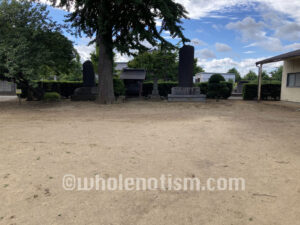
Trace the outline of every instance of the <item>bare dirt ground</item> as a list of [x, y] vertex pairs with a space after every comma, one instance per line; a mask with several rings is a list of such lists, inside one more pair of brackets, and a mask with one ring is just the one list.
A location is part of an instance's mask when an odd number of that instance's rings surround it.
[[[108, 106], [102, 106], [89, 102], [80, 103], [67, 101], [51, 104], [25, 102], [20, 106], [15, 102], [0, 102], [0, 224], [22, 224], [39, 225], [58, 224], [133, 225], [137, 224], [168, 225], [180, 224], [227, 225], [255, 224], [264, 225], [296, 225], [300, 222], [300, 116], [299, 105], [260, 103], [227, 100], [222, 102], [192, 103], [176, 103], [140, 101]], [[225, 177], [242, 177], [246, 179], [246, 191], [201, 191], [130, 191], [65, 191], [62, 187], [62, 178], [65, 174], [92, 177], [98, 174], [103, 177], [116, 177], [120, 174], [127, 177], [158, 177], [162, 174], [170, 174], [177, 177], [198, 177], [202, 179]]]

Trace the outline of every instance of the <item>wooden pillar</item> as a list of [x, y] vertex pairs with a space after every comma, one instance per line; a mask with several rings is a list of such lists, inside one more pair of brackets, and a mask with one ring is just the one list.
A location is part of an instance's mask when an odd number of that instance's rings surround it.
[[260, 64], [259, 66], [258, 81], [258, 101], [262, 100], [261, 99], [261, 93], [262, 79], [262, 68], [263, 64]]

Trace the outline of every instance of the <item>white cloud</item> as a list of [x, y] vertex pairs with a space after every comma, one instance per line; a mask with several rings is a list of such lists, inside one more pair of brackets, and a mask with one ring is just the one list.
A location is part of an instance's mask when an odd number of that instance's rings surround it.
[[202, 59], [204, 59], [215, 58], [216, 56], [211, 50], [207, 49], [203, 49], [201, 50], [197, 50], [196, 52], [196, 56], [198, 56]]
[[287, 50], [295, 50], [300, 49], [300, 43], [292, 43], [294, 44], [286, 45], [284, 48]]
[[279, 37], [279, 38], [291, 41], [299, 40], [300, 38], [300, 24], [298, 24], [294, 22], [286, 22], [279, 27], [278, 28], [275, 33], [275, 36]]
[[195, 38], [191, 40], [191, 44], [195, 46], [203, 46], [208, 44], [203, 41], [198, 39], [199, 38]]
[[133, 59], [133, 57], [131, 56], [127, 56], [129, 55], [123, 54], [123, 55], [119, 53], [116, 53], [115, 57], [114, 61], [115, 59], [115, 62], [127, 62]]
[[216, 24], [213, 24], [212, 27], [214, 29], [217, 31], [220, 31], [221, 30], [221, 26]]
[[258, 46], [263, 48], [269, 51], [282, 51], [284, 48], [281, 43], [280, 39], [276, 37], [268, 36], [264, 30], [266, 26], [266, 24], [260, 21], [261, 22], [256, 22], [253, 18], [249, 17], [245, 17], [242, 21], [233, 22], [226, 25], [226, 28], [231, 30], [235, 30], [241, 33], [243, 42], [251, 41], [255, 41], [255, 42], [249, 45], [245, 46], [246, 47], [251, 47]]
[[189, 17], [193, 19], [197, 19], [205, 17], [209, 17], [210, 15], [214, 16], [216, 12], [220, 12], [229, 11], [236, 7], [240, 7], [240, 9], [247, 9], [250, 7], [263, 10], [264, 12], [269, 9], [277, 12], [285, 14], [296, 20], [300, 24], [300, 14], [295, 12], [300, 12], [300, 1], [296, 0], [216, 0], [212, 1], [202, 0], [176, 0], [176, 2], [181, 3], [186, 8], [189, 13]]
[[216, 42], [215, 47], [218, 52], [227, 52], [232, 50], [232, 49], [229, 45], [221, 43], [217, 43]]
[[243, 53], [247, 54], [252, 54], [256, 52], [254, 51], [247, 51]]
[[[257, 68], [255, 64], [256, 62], [270, 57], [266, 57], [262, 58], [251, 58], [245, 59], [241, 61], [236, 61], [231, 58], [215, 59], [210, 60], [198, 58], [198, 65], [202, 66], [207, 72], [214, 72], [223, 73], [234, 67], [240, 72], [242, 76], [246, 75], [251, 69], [257, 73]], [[282, 65], [282, 62], [278, 62], [276, 63], [264, 64], [263, 69], [269, 72]]]
[[81, 58], [82, 63], [83, 62], [87, 60], [90, 60], [90, 55], [94, 50], [95, 52], [95, 46], [93, 45], [87, 46], [89, 45], [76, 45], [74, 46], [75, 48], [78, 52]]
[[242, 34], [242, 38], [244, 41], [255, 40], [262, 40], [264, 39], [266, 34], [263, 31], [263, 29], [265, 25], [263, 22], [257, 22], [251, 17], [247, 17], [242, 20], [243, 21], [232, 22], [226, 25], [226, 28], [230, 30], [234, 30], [238, 31]]

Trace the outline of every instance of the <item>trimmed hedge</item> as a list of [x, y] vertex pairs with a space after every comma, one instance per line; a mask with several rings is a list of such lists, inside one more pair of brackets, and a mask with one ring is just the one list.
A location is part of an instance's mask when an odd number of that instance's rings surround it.
[[46, 92], [45, 94], [44, 92], [43, 100], [46, 101], [59, 101], [61, 98], [60, 94], [56, 92]]
[[[281, 84], [272, 84], [268, 83], [270, 84], [262, 84], [261, 94], [261, 98], [264, 100], [272, 99], [275, 100], [280, 100], [281, 88]], [[258, 85], [259, 84], [250, 83], [249, 84], [245, 84], [243, 88], [243, 99], [246, 100], [253, 100], [257, 99]]]
[[[232, 82], [226, 82], [222, 81], [221, 84], [226, 84], [227, 88], [228, 88], [225, 93], [222, 94], [226, 99], [231, 96], [232, 90], [233, 90], [233, 86]], [[202, 94], [203, 94], [207, 95], [208, 91], [208, 82], [203, 82], [201, 83], [197, 83], [196, 86], [199, 87], [200, 87], [201, 93]], [[206, 96], [209, 98], [210, 98], [210, 96]]]
[[[37, 99], [41, 99], [41, 96], [43, 96], [45, 92], [55, 92], [59, 93], [62, 97], [66, 98], [70, 98], [70, 96], [74, 94], [75, 89], [79, 88], [83, 86], [83, 82], [75, 81], [38, 81], [40, 82], [36, 82], [35, 88], [34, 88], [37, 92], [42, 94], [40, 96], [35, 96]], [[125, 87], [123, 81], [118, 78], [113, 78], [115, 96], [125, 95]], [[25, 85], [19, 84], [18, 86], [21, 90], [22, 88], [22, 93], [21, 97], [23, 98], [27, 98], [28, 96], [28, 89]]]
[[[159, 94], [162, 96], [167, 97], [171, 92], [172, 87], [176, 87], [178, 86], [178, 82], [172, 82], [168, 81], [170, 82], [158, 82], [158, 84]], [[144, 82], [143, 85], [143, 96], [147, 96], [151, 95], [153, 87], [153, 82]], [[200, 87], [201, 93], [207, 95], [208, 83], [209, 82], [202, 82], [204, 83], [199, 83], [195, 84], [196, 87]], [[227, 91], [225, 95], [228, 96], [227, 98], [231, 95], [233, 87], [232, 83], [230, 82], [223, 82], [221, 83], [225, 83], [229, 90]]]

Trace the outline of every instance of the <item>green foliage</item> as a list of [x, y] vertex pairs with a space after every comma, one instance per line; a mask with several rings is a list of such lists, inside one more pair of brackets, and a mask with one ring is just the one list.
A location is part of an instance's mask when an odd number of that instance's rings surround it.
[[250, 70], [245, 76], [243, 80], [250, 80], [248, 81], [253, 80], [257, 80], [258, 78], [257, 74], [251, 70]]
[[[221, 92], [221, 97], [225, 99], [226, 99], [231, 96], [232, 91], [233, 87], [233, 84], [231, 82], [221, 81], [221, 86], [222, 88], [223, 86], [223, 90], [219, 91]], [[196, 83], [197, 88], [198, 87], [200, 87], [201, 93], [207, 95], [208, 98], [214, 98], [215, 95], [213, 93], [209, 93], [208, 95], [208, 89], [209, 83], [207, 82]], [[225, 86], [228, 88], [224, 88]]]
[[178, 65], [176, 60], [177, 56], [176, 52], [172, 51], [154, 50], [155, 51], [141, 53], [128, 63], [128, 67], [133, 68], [141, 68], [146, 70], [147, 72], [147, 80], [153, 80], [154, 76], [159, 79], [170, 80], [176, 80], [177, 75], [178, 71]]
[[[277, 83], [278, 84], [265, 83], [263, 85], [262, 83], [261, 95], [262, 99], [266, 100], [272, 98], [270, 99], [276, 100], [280, 100], [281, 88], [281, 84]], [[257, 99], [258, 85], [253, 83], [247, 83], [249, 84], [245, 84], [243, 88], [243, 99], [246, 100], [252, 100]]]
[[209, 83], [219, 83], [226, 80], [224, 78], [222, 75], [218, 74], [215, 74], [211, 76], [208, 82]]
[[[177, 47], [175, 50], [171, 49], [162, 50], [158, 50], [147, 52], [141, 53], [135, 57], [129, 62], [128, 66], [131, 68], [141, 68], [147, 70], [147, 80], [152, 81], [155, 75], [158, 79], [162, 79], [166, 81], [176, 81], [178, 80], [179, 52]], [[201, 72], [204, 72], [203, 68], [197, 65], [197, 58], [194, 58], [194, 75]]]
[[[217, 99], [222, 98], [226, 99], [229, 97], [230, 97], [232, 90], [232, 84], [231, 82], [225, 82], [225, 80], [223, 76], [219, 74], [215, 74], [211, 76], [208, 83], [207, 96], [209, 98], [213, 98]], [[230, 83], [231, 87], [230, 85], [229, 87], [227, 83]]]
[[262, 80], [267, 80], [265, 81], [270, 80], [271, 80], [271, 77], [269, 77], [266, 71], [263, 71], [262, 74]]
[[281, 81], [282, 79], [283, 66], [278, 67], [276, 70], [275, 70], [271, 72], [271, 76], [272, 80], [274, 80]]
[[13, 0], [2, 0], [0, 3], [0, 60], [0, 67], [5, 77], [13, 78], [18, 82], [22, 82], [28, 85], [33, 85], [32, 80], [38, 80], [50, 74], [58, 75], [61, 74], [69, 74], [71, 70], [75, 67], [74, 60], [76, 60], [76, 52], [71, 41], [61, 34], [62, 27], [52, 20], [48, 15], [49, 13], [44, 5], [23, 0], [19, 1]]
[[59, 101], [61, 98], [60, 94], [56, 92], [46, 92], [43, 97], [43, 100], [46, 101]]
[[[183, 35], [181, 23], [181, 19], [187, 18], [187, 13], [183, 6], [173, 0], [137, 0], [131, 1], [117, 0], [111, 1], [105, 0], [101, 1], [97, 0], [50, 0], [56, 5], [69, 8], [72, 6], [72, 13], [69, 14], [67, 21], [72, 22], [72, 27], [74, 27], [79, 35], [83, 32], [88, 36], [95, 39], [93, 41], [99, 45], [99, 64], [99, 83], [101, 87], [98, 102], [108, 104], [113, 102], [113, 92], [112, 71], [113, 51], [115, 50], [123, 54], [136, 55], [136, 50], [143, 52], [149, 50], [149, 46], [156, 46], [160, 45], [165, 48], [174, 47], [171, 43], [163, 38], [163, 31], [169, 31], [172, 38], [179, 37], [183, 43], [190, 41]], [[162, 21], [162, 25], [158, 28], [156, 23], [158, 19]]]
[[236, 68], [231, 68], [233, 69], [228, 70], [228, 73], [232, 73], [235, 74], [235, 82], [237, 82], [241, 81], [241, 76], [239, 72], [238, 72]]
[[198, 59], [196, 58], [194, 58], [194, 75], [196, 75], [198, 73], [205, 72], [203, 68], [200, 66], [198, 66]]
[[[91, 37], [101, 38], [105, 46], [108, 53], [115, 48], [120, 53], [134, 54], [130, 50], [134, 49], [143, 51], [148, 50], [147, 42], [156, 47], [159, 43], [168, 46], [172, 45], [161, 36], [163, 30], [169, 30], [171, 37], [179, 37], [184, 43], [190, 41], [184, 37], [182, 32], [183, 28], [180, 24], [182, 18], [187, 18], [187, 13], [182, 5], [176, 3], [172, 0], [150, 0], [146, 1], [142, 0], [128, 1], [117, 0], [113, 1], [83, 0], [50, 0], [56, 5], [63, 7], [67, 7], [74, 6], [74, 10], [68, 16], [68, 21], [72, 22], [72, 26], [76, 29], [78, 34], [84, 33]], [[157, 19], [162, 20], [162, 26], [157, 28], [156, 23]]]
[[200, 83], [196, 83], [196, 86], [199, 87], [200, 87], [201, 94], [207, 95], [208, 87], [208, 82], [202, 82]]
[[[70, 97], [74, 92], [76, 88], [84, 87], [83, 86], [83, 82], [73, 81], [56, 81], [50, 80], [52, 81], [44, 81], [34, 82], [35, 84], [35, 88], [33, 88], [40, 91], [36, 92], [37, 93], [42, 93], [42, 95], [46, 92], [55, 92], [59, 93], [62, 97], [66, 98], [70, 98]], [[114, 85], [114, 91], [115, 96], [117, 96], [124, 95], [125, 91], [125, 87], [123, 83], [123, 81], [116, 77], [115, 77], [113, 81]], [[23, 98], [27, 98], [29, 93], [28, 94], [28, 90], [27, 86], [21, 84], [17, 86], [19, 87], [18, 88], [22, 89], [22, 93], [21, 97]], [[35, 95], [34, 97], [38, 99], [38, 100], [42, 99], [40, 97]]]
[[[178, 86], [178, 82], [166, 81], [168, 82], [158, 82], [158, 88], [160, 96], [162, 96], [167, 97], [171, 92], [172, 87], [176, 87]], [[153, 82], [144, 82], [143, 85], [143, 96], [147, 96], [151, 95], [153, 87]]]
[[125, 95], [126, 90], [123, 80], [121, 80], [118, 78], [114, 78], [113, 81], [114, 88], [114, 92], [115, 96], [120, 96]]

